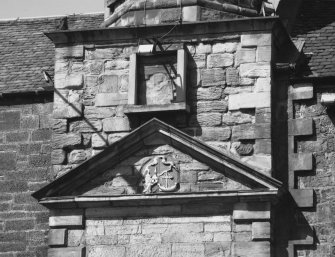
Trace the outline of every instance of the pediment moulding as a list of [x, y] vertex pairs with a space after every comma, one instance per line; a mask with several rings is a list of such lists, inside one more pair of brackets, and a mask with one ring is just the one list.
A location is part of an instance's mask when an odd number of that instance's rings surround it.
[[193, 200], [199, 199], [214, 198], [230, 199], [236, 201], [243, 199], [254, 200], [267, 200], [277, 197], [281, 187], [281, 182], [259, 171], [255, 168], [244, 163], [237, 158], [229, 154], [215, 149], [202, 142], [187, 135], [175, 128], [156, 119], [153, 119], [113, 144], [105, 150], [57, 179], [32, 195], [43, 204], [48, 205], [60, 204], [64, 206], [81, 205], [85, 207], [85, 203], [94, 203], [98, 205], [114, 202], [151, 202]]

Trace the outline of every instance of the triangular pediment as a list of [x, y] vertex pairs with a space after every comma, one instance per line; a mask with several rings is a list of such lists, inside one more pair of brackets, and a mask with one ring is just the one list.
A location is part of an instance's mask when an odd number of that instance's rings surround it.
[[237, 158], [227, 153], [219, 151], [196, 139], [189, 136], [177, 129], [156, 119], [152, 119], [120, 140], [116, 142], [100, 153], [57, 179], [32, 195], [38, 200], [55, 197], [92, 196], [138, 195], [195, 193], [211, 191], [220, 192], [272, 190], [276, 190], [281, 186], [280, 182], [247, 165]]

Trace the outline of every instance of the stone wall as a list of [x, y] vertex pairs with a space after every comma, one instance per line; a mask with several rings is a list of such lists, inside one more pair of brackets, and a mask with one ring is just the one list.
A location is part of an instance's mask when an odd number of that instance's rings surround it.
[[173, 205], [155, 206], [136, 206], [105, 208], [88, 208], [84, 210], [63, 210], [53, 212], [50, 221], [50, 231], [49, 244], [54, 247], [49, 250], [50, 256], [57, 256], [61, 255], [99, 257], [115, 255], [119, 257], [132, 256], [165, 256], [170, 257], [185, 256], [248, 256], [255, 254], [262, 256], [270, 256], [270, 211], [268, 203], [236, 203], [238, 204], [213, 202], [206, 200], [206, 203], [177, 203]]
[[314, 124], [313, 135], [307, 136], [299, 137], [296, 142], [298, 152], [302, 154], [312, 154], [314, 160], [312, 169], [300, 173], [296, 182], [299, 189], [314, 189], [316, 196], [315, 208], [303, 212], [303, 215], [311, 226], [315, 227], [316, 235], [316, 249], [306, 250], [302, 246], [298, 252], [298, 256], [304, 257], [317, 256], [332, 256], [335, 254], [334, 239], [334, 228], [335, 220], [333, 215], [335, 211], [334, 206], [334, 191], [335, 193], [334, 179], [335, 175], [334, 170], [334, 133], [335, 129], [334, 122], [334, 106], [323, 106], [320, 101], [322, 93], [333, 93], [334, 91], [331, 87], [317, 82], [309, 85], [314, 86], [314, 98], [300, 101], [294, 104], [294, 114], [296, 118], [305, 119], [311, 119]]
[[183, 130], [187, 133], [209, 143], [211, 145], [231, 152], [242, 157], [243, 160], [257, 166], [264, 172], [270, 174], [271, 164], [271, 115], [270, 80], [271, 70], [270, 64], [271, 56], [271, 33], [261, 33], [259, 34], [227, 35], [224, 39], [214, 39], [201, 43], [188, 43], [172, 42], [168, 45], [162, 45], [163, 48], [178, 49], [186, 47], [188, 52], [187, 85], [187, 103], [191, 109], [190, 113], [181, 112], [171, 115], [162, 113], [150, 114], [140, 114], [136, 116], [127, 116], [124, 112], [129, 82], [130, 54], [137, 52], [137, 45], [129, 44], [104, 46], [94, 45], [60, 47], [56, 48], [56, 62], [54, 115], [56, 119], [54, 130], [52, 162], [56, 173], [61, 174], [86, 160], [91, 156], [103, 150], [105, 147], [154, 116]]
[[46, 256], [46, 247], [48, 224], [48, 213], [47, 209], [38, 204], [30, 195], [35, 191], [45, 185], [54, 178], [51, 168], [51, 161], [52, 113], [53, 107], [52, 98], [52, 94], [44, 96], [28, 95], [4, 96], [0, 101], [0, 256], [12, 257], [17, 256]]

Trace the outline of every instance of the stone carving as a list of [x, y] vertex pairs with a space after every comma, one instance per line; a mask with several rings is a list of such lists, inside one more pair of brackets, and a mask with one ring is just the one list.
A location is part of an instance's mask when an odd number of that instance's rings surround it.
[[168, 161], [165, 156], [158, 156], [154, 157], [144, 164], [141, 170], [142, 175], [144, 179], [142, 180], [143, 189], [142, 194], [148, 194], [162, 192], [173, 192], [177, 190], [179, 186], [179, 171], [176, 166], [172, 161]]
[[242, 156], [249, 155], [253, 152], [253, 146], [252, 144], [248, 144], [240, 143], [236, 145], [235, 144], [235, 149], [238, 154]]

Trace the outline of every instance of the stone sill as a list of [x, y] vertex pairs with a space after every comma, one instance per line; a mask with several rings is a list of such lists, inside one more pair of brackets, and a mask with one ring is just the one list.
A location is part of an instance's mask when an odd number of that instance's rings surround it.
[[207, 202], [211, 201], [230, 202], [243, 202], [264, 201], [275, 202], [278, 197], [278, 190], [273, 189], [271, 190], [256, 190], [234, 191], [221, 191], [211, 192], [189, 193], [160, 194], [144, 195], [127, 195], [105, 196], [88, 196], [50, 197], [39, 200], [39, 203], [49, 208], [55, 208], [59, 209], [66, 208], [77, 208], [100, 207], [125, 206], [141, 206], [154, 205], [179, 204], [198, 201], [201, 202], [205, 201]]
[[184, 102], [180, 103], [175, 103], [159, 105], [129, 105], [124, 107], [124, 113], [128, 114], [137, 113], [145, 113], [154, 112], [173, 111], [185, 111], [189, 112], [190, 110], [189, 106]]

